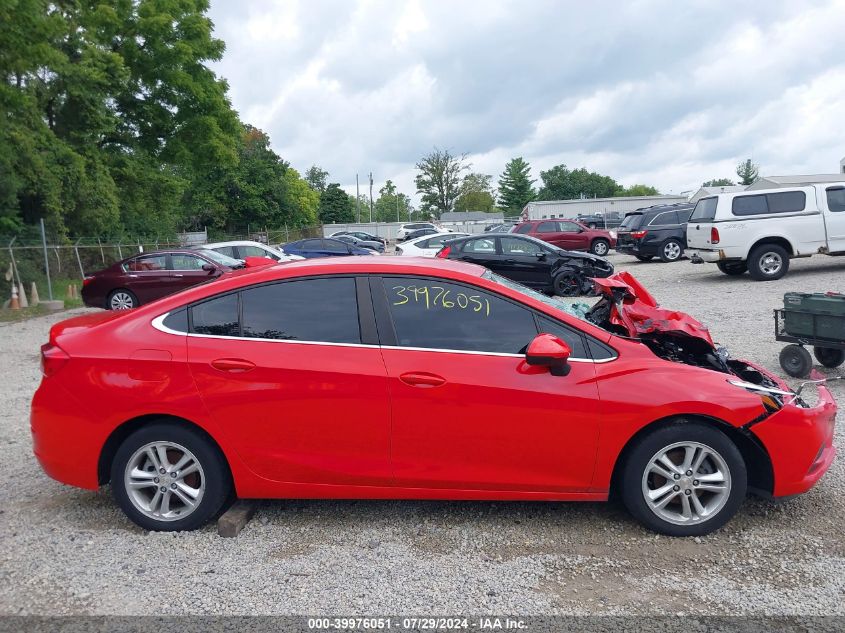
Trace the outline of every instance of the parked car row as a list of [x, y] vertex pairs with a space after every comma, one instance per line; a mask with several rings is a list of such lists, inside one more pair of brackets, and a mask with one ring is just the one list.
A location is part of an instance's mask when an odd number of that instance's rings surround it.
[[648, 261], [658, 256], [663, 262], [675, 262], [683, 256], [686, 246], [686, 226], [694, 206], [689, 204], [674, 204], [672, 205], [658, 205], [637, 210], [627, 214], [617, 232], [616, 252], [631, 254], [641, 261]]

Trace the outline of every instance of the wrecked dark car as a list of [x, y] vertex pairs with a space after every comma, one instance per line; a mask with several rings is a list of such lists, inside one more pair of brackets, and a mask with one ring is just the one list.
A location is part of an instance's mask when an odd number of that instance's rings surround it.
[[605, 278], [614, 273], [613, 265], [602, 257], [583, 252], [567, 251], [531, 236], [515, 234], [486, 234], [461, 238], [447, 242], [437, 254], [438, 258], [458, 260], [479, 264], [504, 277], [545, 293], [568, 297], [595, 295], [596, 289], [592, 280], [596, 278]]

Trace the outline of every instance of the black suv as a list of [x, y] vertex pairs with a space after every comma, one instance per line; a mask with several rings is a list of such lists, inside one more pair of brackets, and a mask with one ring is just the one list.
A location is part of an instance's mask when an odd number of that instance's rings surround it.
[[664, 262], [676, 261], [681, 258], [686, 247], [686, 225], [694, 208], [693, 204], [676, 204], [672, 205], [660, 205], [639, 209], [627, 214], [617, 232], [616, 252], [631, 254], [641, 261], [647, 261], [657, 256]]

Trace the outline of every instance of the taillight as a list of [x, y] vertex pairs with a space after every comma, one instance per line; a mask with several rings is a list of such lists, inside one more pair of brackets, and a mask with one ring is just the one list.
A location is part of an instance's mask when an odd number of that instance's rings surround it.
[[720, 240], [720, 236], [717, 228], [715, 227], [711, 227], [710, 236], [710, 243], [713, 244], [718, 244]]
[[82, 285], [84, 287], [94, 280], [94, 276], [87, 276], [83, 278]]
[[630, 235], [631, 235], [631, 237], [636, 239], [640, 239], [646, 236], [647, 235], [647, 231], [645, 230], [641, 230], [643, 231], [632, 231]]
[[446, 246], [440, 250], [436, 255], [437, 258], [448, 258], [448, 256], [451, 250], [451, 246]]
[[49, 377], [56, 373], [70, 358], [62, 349], [49, 343], [47, 343], [41, 346], [41, 369], [44, 376]]

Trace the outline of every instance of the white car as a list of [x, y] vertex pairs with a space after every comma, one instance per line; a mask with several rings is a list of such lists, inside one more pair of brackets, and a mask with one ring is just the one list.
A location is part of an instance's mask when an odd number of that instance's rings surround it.
[[415, 223], [402, 224], [397, 231], [396, 240], [401, 241], [405, 239], [407, 235], [417, 230], [424, 229], [433, 229], [439, 231], [443, 230], [429, 222], [417, 222]]
[[212, 243], [198, 246], [198, 248], [215, 251], [216, 252], [236, 259], [243, 260], [247, 257], [266, 257], [281, 262], [287, 262], [301, 260], [305, 258], [297, 255], [288, 255], [281, 249], [266, 245], [258, 242], [245, 240], [232, 241]]
[[719, 194], [699, 200], [687, 224], [687, 251], [694, 263], [708, 262], [716, 263], [720, 271], [728, 275], [741, 275], [747, 271], [753, 279], [760, 281], [779, 279], [787, 273], [791, 258], [806, 257], [816, 254], [845, 255], [845, 176], [843, 182]]
[[404, 243], [396, 247], [395, 254], [405, 256], [428, 257], [433, 258], [436, 254], [443, 246], [446, 241], [468, 236], [470, 234], [451, 232], [443, 232], [439, 233], [423, 236]]

